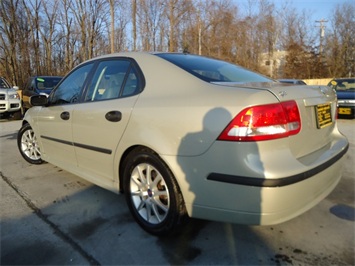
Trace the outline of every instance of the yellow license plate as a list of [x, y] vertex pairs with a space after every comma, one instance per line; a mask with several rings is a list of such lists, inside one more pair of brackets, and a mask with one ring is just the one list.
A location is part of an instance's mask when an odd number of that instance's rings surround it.
[[317, 128], [323, 128], [332, 124], [331, 105], [329, 104], [321, 104], [316, 106], [316, 112], [317, 124]]
[[338, 110], [338, 114], [345, 115], [351, 115], [351, 108], [347, 108], [339, 107]]

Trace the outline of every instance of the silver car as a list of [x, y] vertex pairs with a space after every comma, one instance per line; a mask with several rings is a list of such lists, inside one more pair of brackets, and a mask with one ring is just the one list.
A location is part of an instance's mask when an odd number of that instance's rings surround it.
[[19, 88], [16, 86], [11, 87], [9, 83], [7, 82], [5, 78], [1, 77], [0, 78], [0, 118], [12, 116], [15, 119], [21, 119], [22, 115], [21, 110], [21, 99], [19, 94], [18, 91]]
[[130, 210], [137, 223], [148, 232], [157, 235], [169, 234], [181, 228], [185, 217], [191, 217], [235, 223], [266, 225], [284, 222], [306, 211], [323, 199], [334, 189], [341, 177], [342, 162], [348, 147], [348, 140], [338, 131], [336, 119], [336, 95], [331, 88], [324, 86], [287, 86], [235, 65], [223, 61], [189, 54], [169, 53], [137, 53], [133, 52], [107, 55], [84, 62], [69, 73], [47, 97], [42, 95], [32, 96], [30, 100], [33, 107], [25, 115], [23, 125], [18, 134], [18, 145], [20, 153], [29, 163], [38, 164], [46, 161], [116, 193], [124, 192]]

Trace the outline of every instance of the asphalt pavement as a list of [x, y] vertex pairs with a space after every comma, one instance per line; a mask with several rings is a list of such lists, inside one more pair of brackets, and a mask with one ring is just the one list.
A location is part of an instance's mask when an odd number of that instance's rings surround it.
[[134, 221], [130, 214], [123, 195], [117, 195], [47, 163], [40, 165], [29, 165], [21, 156], [17, 149], [16, 137], [22, 121], [11, 121], [1, 120], [0, 125], [0, 187], [1, 265], [217, 265], [354, 265], [355, 215], [355, 192], [355, 120], [338, 120], [339, 129], [349, 138], [350, 148], [346, 156], [343, 177], [333, 192], [315, 207], [293, 220], [275, 226], [250, 226], [195, 220], [191, 220], [185, 229], [180, 235], [172, 237], [155, 237], [144, 232]]

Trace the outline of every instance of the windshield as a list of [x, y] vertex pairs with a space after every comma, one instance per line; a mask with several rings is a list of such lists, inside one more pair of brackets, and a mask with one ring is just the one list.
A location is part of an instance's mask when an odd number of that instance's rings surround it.
[[36, 79], [36, 87], [41, 90], [45, 90], [52, 89], [60, 82], [61, 78], [62, 77], [39, 77], [37, 78]]
[[156, 55], [176, 65], [197, 77], [205, 81], [210, 82], [235, 82], [239, 83], [258, 82], [272, 82], [273, 80], [251, 71], [230, 63], [223, 61], [205, 57], [195, 55], [185, 54], [178, 54], [162, 53]]
[[0, 88], [10, 88], [11, 86], [7, 83], [5, 79], [1, 78], [0, 79]]
[[348, 79], [342, 79], [332, 80], [328, 85], [328, 86], [337, 91], [355, 91], [355, 80], [354, 78], [350, 78]]

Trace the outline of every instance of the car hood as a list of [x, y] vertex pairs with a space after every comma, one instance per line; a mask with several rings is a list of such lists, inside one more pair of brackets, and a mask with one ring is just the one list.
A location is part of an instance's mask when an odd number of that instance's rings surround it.
[[355, 91], [336, 91], [336, 92], [338, 99], [355, 99]]
[[5, 94], [15, 94], [16, 92], [17, 91], [11, 88], [0, 88], [0, 93]]

